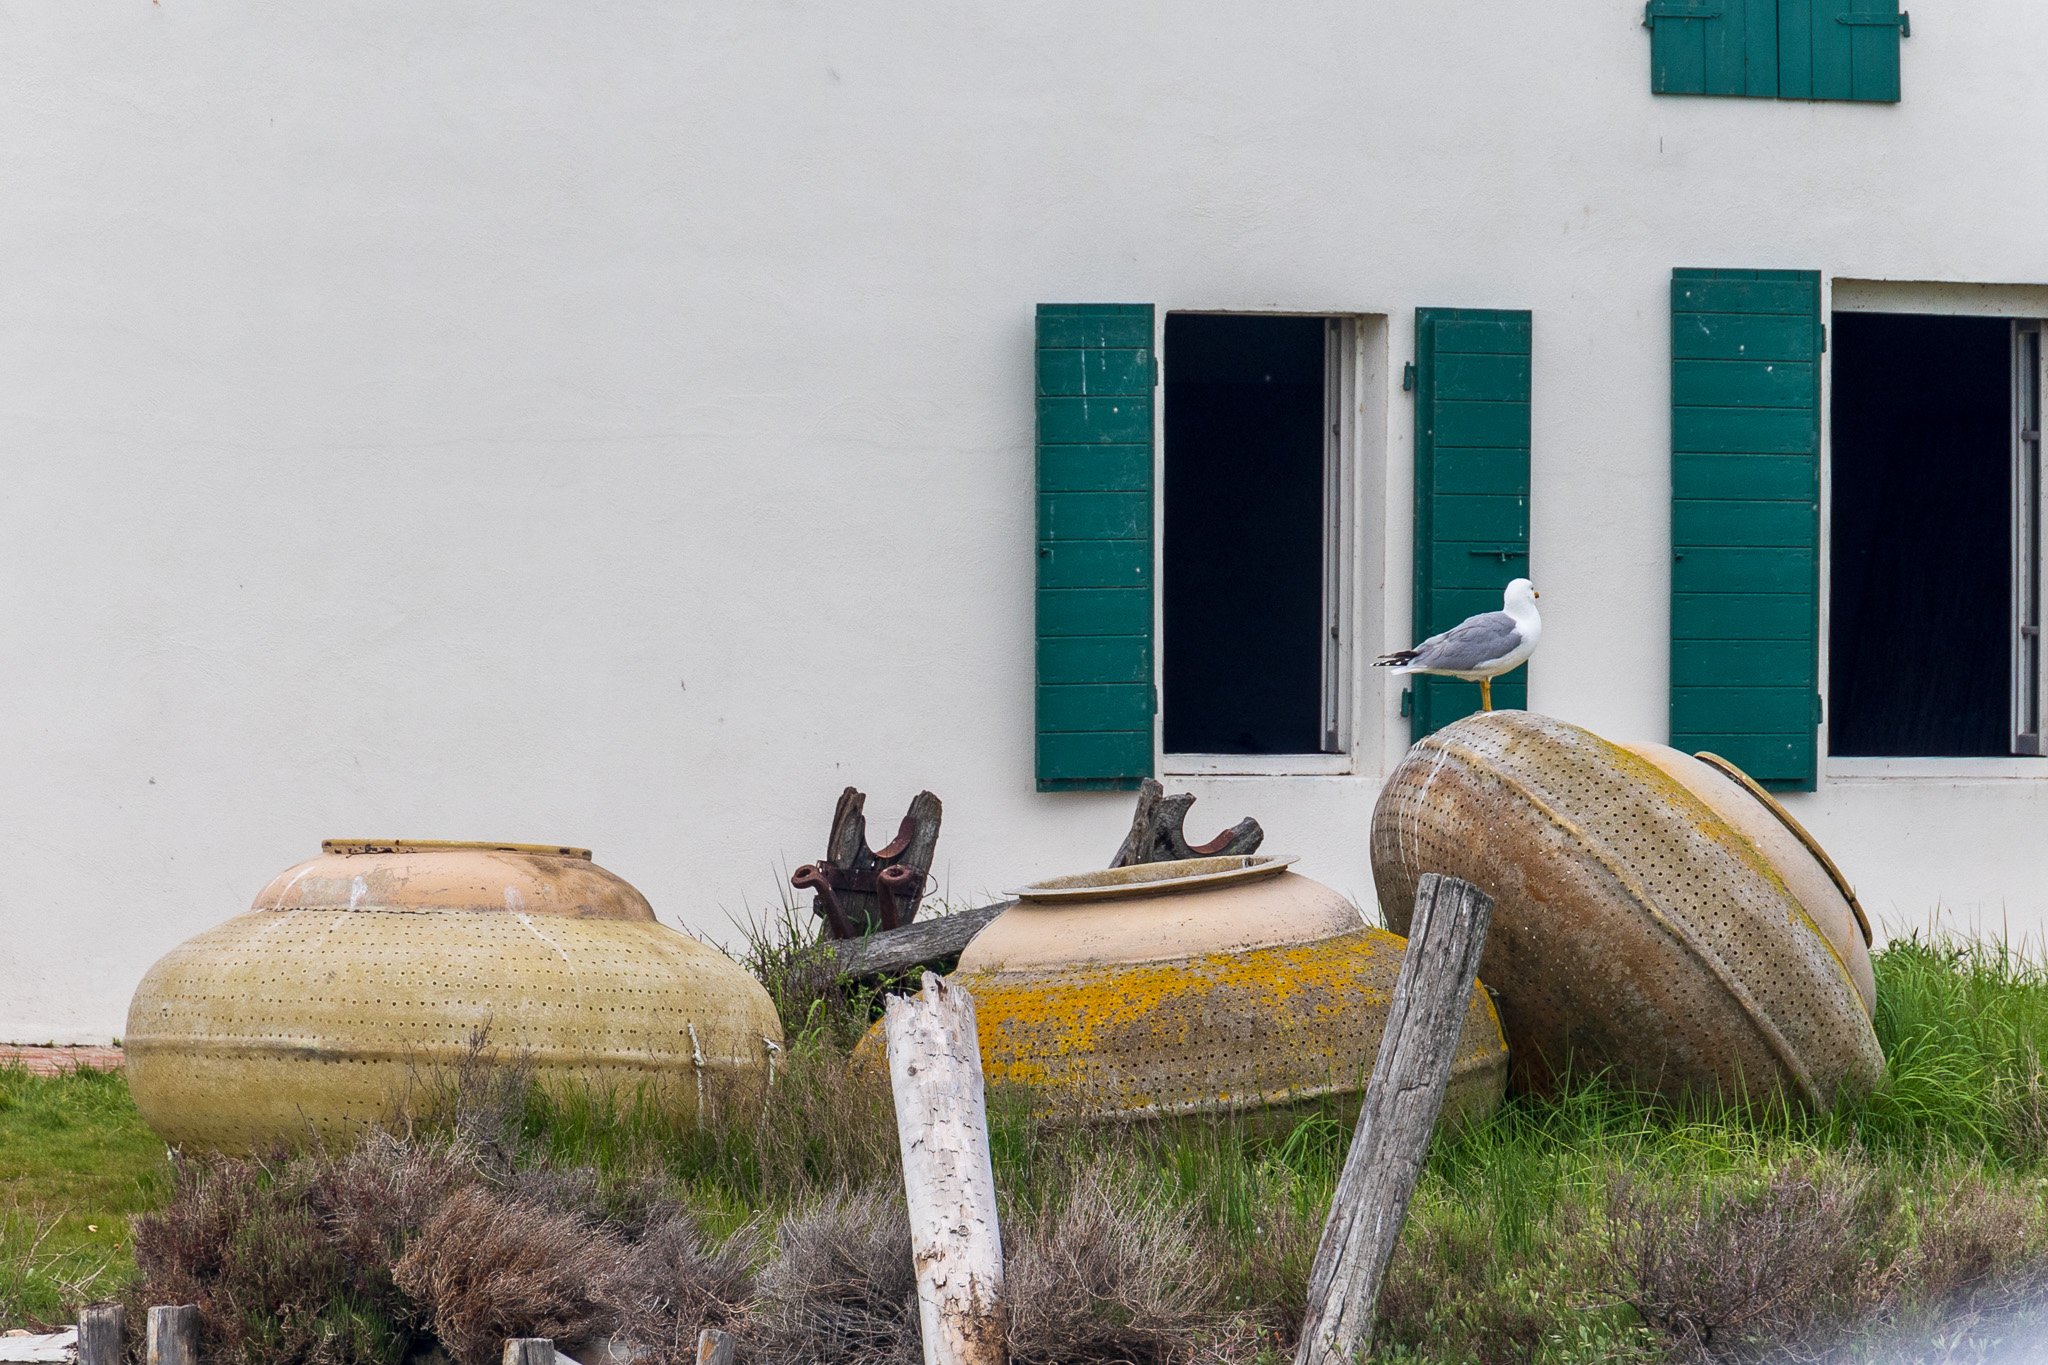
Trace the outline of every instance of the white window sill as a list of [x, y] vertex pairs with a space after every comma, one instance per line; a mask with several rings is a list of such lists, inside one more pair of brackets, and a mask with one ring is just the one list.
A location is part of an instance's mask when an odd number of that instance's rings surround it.
[[2000, 758], [1829, 758], [1824, 761], [1824, 779], [1830, 781], [1875, 782], [1926, 780], [2048, 780], [2048, 758], [2025, 756]]
[[1318, 753], [1285, 755], [1251, 754], [1167, 754], [1162, 757], [1161, 768], [1164, 775], [1181, 777], [1204, 776], [1267, 776], [1348, 775], [1355, 771], [1354, 757], [1349, 754]]

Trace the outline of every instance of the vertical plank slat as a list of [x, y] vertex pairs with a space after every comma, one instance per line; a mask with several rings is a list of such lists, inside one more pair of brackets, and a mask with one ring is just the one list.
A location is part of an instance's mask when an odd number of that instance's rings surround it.
[[557, 1353], [554, 1342], [546, 1338], [516, 1338], [505, 1341], [501, 1365], [554, 1365]]
[[720, 1329], [707, 1327], [700, 1331], [696, 1351], [696, 1365], [733, 1365], [738, 1339]]
[[125, 1342], [125, 1320], [123, 1307], [117, 1303], [96, 1303], [84, 1307], [80, 1313], [78, 1325], [78, 1365], [123, 1365]]
[[1377, 1059], [1311, 1273], [1307, 1314], [1295, 1365], [1344, 1365], [1362, 1358], [1369, 1347], [1377, 1298], [1402, 1228], [1449, 1081], [1494, 904], [1488, 896], [1461, 880], [1426, 873], [1417, 888], [1411, 935], [1393, 994]]
[[1007, 1357], [1002, 1294], [1003, 1266], [974, 1002], [968, 992], [926, 972], [919, 997], [890, 997], [885, 1006], [884, 1026], [916, 1268], [923, 1358], [927, 1365], [1003, 1365]]
[[151, 1307], [148, 1311], [145, 1347], [146, 1365], [199, 1365], [199, 1316], [197, 1305]]

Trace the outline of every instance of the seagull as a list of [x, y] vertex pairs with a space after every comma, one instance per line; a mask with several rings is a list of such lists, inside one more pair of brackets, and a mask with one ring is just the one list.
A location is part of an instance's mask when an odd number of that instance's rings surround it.
[[1374, 666], [1394, 667], [1399, 672], [1454, 677], [1480, 683], [1483, 710], [1492, 711], [1490, 681], [1522, 665], [1534, 652], [1541, 634], [1541, 620], [1535, 601], [1540, 595], [1528, 578], [1517, 578], [1505, 587], [1503, 610], [1476, 615], [1412, 648], [1381, 656]]

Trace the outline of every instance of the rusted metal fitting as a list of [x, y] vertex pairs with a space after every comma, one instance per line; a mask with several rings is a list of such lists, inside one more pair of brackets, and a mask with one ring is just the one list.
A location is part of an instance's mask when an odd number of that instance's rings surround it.
[[813, 863], [800, 866], [791, 876], [791, 885], [797, 890], [810, 890], [815, 893], [814, 912], [819, 912], [826, 920], [832, 936], [837, 939], [849, 939], [856, 936], [840, 904], [826, 865]]

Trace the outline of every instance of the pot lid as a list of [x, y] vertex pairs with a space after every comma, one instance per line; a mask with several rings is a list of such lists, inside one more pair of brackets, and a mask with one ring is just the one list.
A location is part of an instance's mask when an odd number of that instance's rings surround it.
[[280, 874], [256, 896], [251, 909], [262, 911], [339, 911], [401, 913], [453, 912], [554, 915], [577, 918], [654, 921], [651, 905], [632, 885], [593, 862], [590, 850], [558, 845], [422, 840], [335, 839], [323, 841], [321, 854]]

